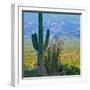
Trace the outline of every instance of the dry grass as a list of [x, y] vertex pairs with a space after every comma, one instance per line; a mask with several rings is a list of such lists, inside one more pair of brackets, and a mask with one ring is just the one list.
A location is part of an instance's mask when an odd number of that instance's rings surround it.
[[37, 67], [37, 54], [38, 53], [34, 52], [27, 51], [24, 56], [24, 70], [30, 70]]
[[64, 64], [66, 64], [74, 66], [80, 68], [80, 51], [79, 50], [75, 50], [72, 52], [62, 54], [60, 62]]
[[[59, 62], [63, 64], [66, 64], [74, 66], [79, 68], [80, 66], [80, 51], [78, 50], [74, 50], [73, 52], [63, 53], [62, 54], [59, 58]], [[27, 51], [29, 52], [25, 52], [24, 59], [24, 70], [30, 70], [37, 67], [37, 52], [33, 52]]]

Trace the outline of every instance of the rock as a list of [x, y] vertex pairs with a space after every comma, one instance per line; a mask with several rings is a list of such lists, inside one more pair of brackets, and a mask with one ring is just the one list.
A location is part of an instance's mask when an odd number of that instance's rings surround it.
[[42, 67], [40, 66], [39, 65], [37, 69], [40, 76], [47, 75], [47, 72], [45, 67], [43, 65]]

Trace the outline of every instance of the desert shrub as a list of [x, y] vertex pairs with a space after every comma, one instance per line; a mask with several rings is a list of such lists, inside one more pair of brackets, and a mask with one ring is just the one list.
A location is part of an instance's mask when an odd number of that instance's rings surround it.
[[80, 69], [76, 67], [71, 65], [72, 66], [67, 65], [65, 66], [64, 67], [67, 75], [80, 75]]
[[24, 71], [24, 77], [34, 77], [39, 76], [37, 69], [31, 69], [33, 70], [28, 70]]
[[58, 66], [57, 73], [58, 71], [58, 75], [80, 75], [80, 69], [76, 67], [71, 65], [71, 66], [67, 64], [65, 64], [67, 65], [61, 64]]

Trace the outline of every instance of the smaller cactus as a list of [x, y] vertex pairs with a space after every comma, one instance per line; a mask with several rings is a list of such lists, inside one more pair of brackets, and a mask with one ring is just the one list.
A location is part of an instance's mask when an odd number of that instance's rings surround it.
[[57, 71], [59, 63], [59, 58], [60, 60], [59, 55], [61, 55], [61, 50], [62, 52], [61, 47], [58, 43], [56, 43], [52, 46], [51, 44], [51, 47], [48, 48], [47, 53], [45, 57], [45, 65], [47, 72], [48, 75], [56, 75], [57, 73]]
[[57, 69], [58, 61], [57, 53], [53, 51], [52, 51], [49, 49], [48, 48], [47, 55], [45, 57], [45, 65], [47, 72], [48, 75], [55, 75]]

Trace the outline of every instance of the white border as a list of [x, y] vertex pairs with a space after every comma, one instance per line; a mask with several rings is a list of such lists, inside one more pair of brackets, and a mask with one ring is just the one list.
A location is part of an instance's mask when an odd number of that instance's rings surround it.
[[[12, 27], [11, 26], [12, 31], [12, 37], [11, 35], [12, 39], [11, 41], [12, 45], [12, 61], [11, 65], [12, 63], [11, 70], [11, 82], [12, 86], [23, 86], [38, 85], [43, 85], [47, 83], [47, 79], [49, 79], [49, 81], [53, 79], [54, 79], [54, 82], [58, 77], [59, 83], [65, 83], [80, 82], [85, 82], [87, 80], [86, 77], [86, 72], [87, 74], [86, 68], [87, 66], [86, 61], [84, 57], [83, 49], [83, 45], [84, 41], [83, 43], [84, 34], [86, 27], [86, 10], [83, 8], [73, 8], [67, 7], [63, 8], [59, 7], [42, 7], [32, 6], [20, 4], [14, 4], [16, 5], [12, 5], [12, 10], [11, 8], [12, 14], [12, 18], [11, 16], [12, 22], [11, 21]], [[44, 77], [40, 77], [28, 78], [22, 79], [22, 10], [40, 11], [44, 11], [57, 12], [75, 13], [81, 13], [81, 41], [80, 39], [81, 43], [80, 47], [81, 49], [81, 75], [73, 76], [74, 75], [68, 76], [58, 76]], [[42, 80], [40, 84], [40, 81], [38, 84], [38, 80], [39, 81]]]

